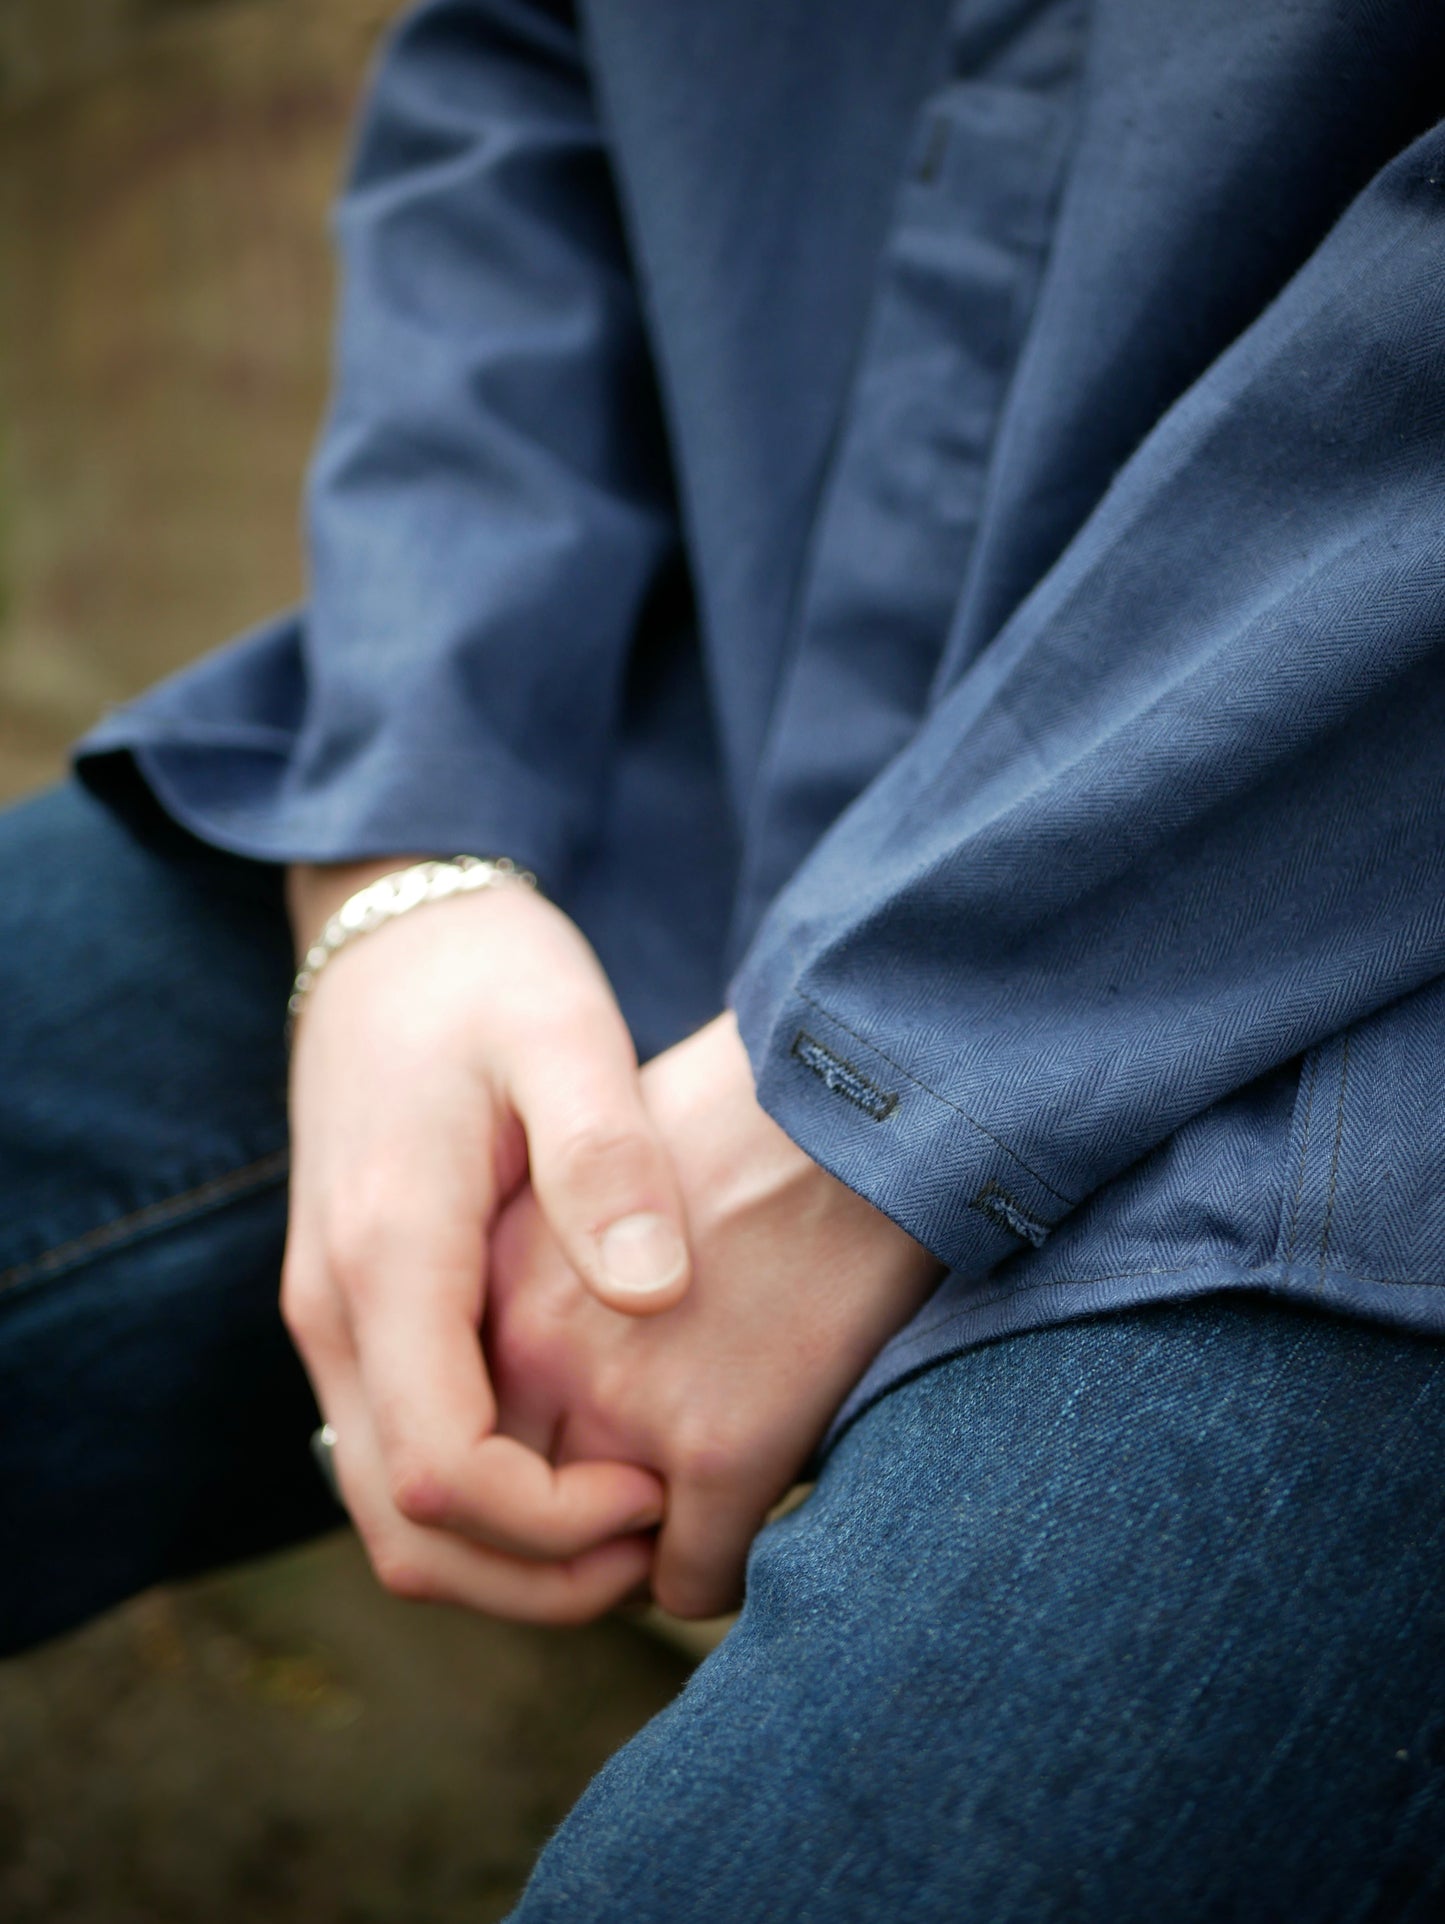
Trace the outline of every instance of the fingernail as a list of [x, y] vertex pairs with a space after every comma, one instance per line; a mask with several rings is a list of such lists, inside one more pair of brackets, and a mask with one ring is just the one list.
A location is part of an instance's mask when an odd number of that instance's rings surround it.
[[643, 1295], [660, 1291], [675, 1283], [686, 1267], [687, 1253], [678, 1231], [666, 1217], [655, 1213], [640, 1213], [617, 1220], [604, 1232], [599, 1242], [603, 1276], [609, 1286], [620, 1293]]

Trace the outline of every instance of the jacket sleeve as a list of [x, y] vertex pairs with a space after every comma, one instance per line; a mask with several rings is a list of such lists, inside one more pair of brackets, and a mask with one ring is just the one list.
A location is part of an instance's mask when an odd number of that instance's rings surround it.
[[1437, 128], [1379, 176], [1278, 300], [1156, 427], [1061, 560], [980, 657], [939, 690], [921, 731], [840, 819], [770, 908], [731, 991], [767, 1109], [805, 1148], [968, 1278], [1048, 1233], [1076, 1204], [1217, 1099], [1445, 970], [1445, 164], [1445, 129]]
[[310, 600], [301, 613], [264, 627], [108, 718], [80, 749], [82, 771], [104, 787], [106, 759], [132, 757], [168, 809], [204, 838], [260, 858], [331, 860], [410, 849], [505, 849], [555, 881], [589, 831], [639, 609], [678, 540], [659, 412], [617, 208], [576, 35], [564, 8], [533, 0], [430, 0], [407, 16], [379, 63], [336, 222], [343, 276], [333, 401], [309, 483]]

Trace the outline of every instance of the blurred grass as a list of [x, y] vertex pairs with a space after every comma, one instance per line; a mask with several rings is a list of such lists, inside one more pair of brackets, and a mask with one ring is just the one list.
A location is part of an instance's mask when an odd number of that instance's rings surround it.
[[[363, 64], [391, 7], [382, 0], [0, 0], [0, 794], [19, 794], [60, 769], [65, 745], [98, 711], [292, 597], [302, 582], [296, 507], [301, 470], [322, 399], [332, 289], [323, 222]], [[680, 1686], [682, 1659], [625, 1623], [560, 1635], [404, 1607], [377, 1592], [347, 1537], [135, 1603], [73, 1637], [0, 1667], [0, 1917], [8, 1924], [375, 1924], [480, 1924], [504, 1914], [539, 1844], [601, 1760]]]

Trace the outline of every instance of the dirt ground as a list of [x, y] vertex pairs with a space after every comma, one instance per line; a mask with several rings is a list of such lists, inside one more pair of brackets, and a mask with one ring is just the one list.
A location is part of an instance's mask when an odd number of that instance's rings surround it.
[[540, 1846], [600, 1763], [682, 1685], [686, 1662], [644, 1631], [618, 1620], [560, 1634], [401, 1605], [377, 1592], [350, 1537], [170, 1591], [151, 1593], [82, 1632], [0, 1667], [0, 1915], [10, 1924], [463, 1924], [504, 1917]]
[[[21, 793], [62, 766], [64, 744], [104, 706], [290, 599], [301, 585], [296, 499], [324, 388], [331, 280], [323, 224], [364, 62], [392, 4], [368, 0], [0, 0], [0, 795]], [[340, 1536], [312, 1549], [139, 1600], [78, 1634], [0, 1667], [0, 1919], [6, 1924], [453, 1924], [503, 1916], [541, 1843], [600, 1761], [681, 1687], [688, 1666], [673, 1650], [623, 1621], [563, 1635], [400, 1606], [376, 1591], [351, 1541]]]

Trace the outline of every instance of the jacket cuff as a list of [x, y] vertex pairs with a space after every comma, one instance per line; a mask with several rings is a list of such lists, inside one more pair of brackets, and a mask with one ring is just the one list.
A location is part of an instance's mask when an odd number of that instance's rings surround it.
[[562, 890], [586, 828], [575, 800], [504, 747], [459, 724], [419, 730], [401, 726], [356, 737], [344, 754], [302, 756], [303, 702], [292, 692], [301, 685], [298, 618], [290, 614], [264, 626], [103, 717], [72, 751], [77, 775], [98, 798], [124, 817], [152, 802], [195, 839], [226, 852], [267, 863], [338, 863], [393, 855], [476, 853], [506, 855], [536, 873], [550, 895]]
[[963, 1278], [977, 1278], [1023, 1247], [1039, 1247], [1074, 1204], [959, 1106], [918, 1081], [892, 1055], [795, 986], [778, 1001], [769, 992], [764, 968], [746, 966], [729, 995], [752, 1064], [760, 1103], [770, 1116], [818, 1163], [882, 1211]]

